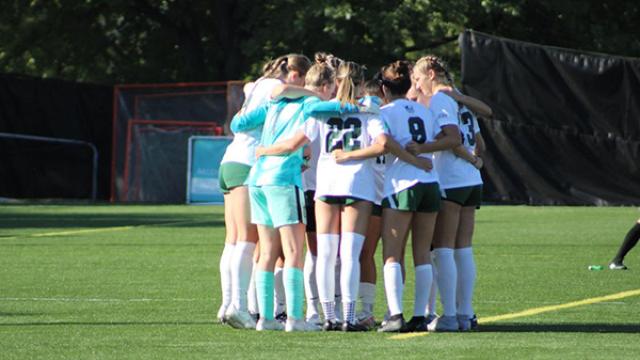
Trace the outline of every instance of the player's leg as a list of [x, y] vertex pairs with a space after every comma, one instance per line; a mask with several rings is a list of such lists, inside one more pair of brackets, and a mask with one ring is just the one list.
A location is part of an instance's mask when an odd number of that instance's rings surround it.
[[321, 200], [317, 200], [315, 205], [317, 237], [317, 251], [316, 276], [319, 298], [324, 315], [325, 323], [323, 327], [326, 330], [336, 330], [335, 297], [335, 268], [340, 239], [340, 206], [331, 204]]
[[376, 285], [377, 277], [375, 259], [375, 254], [381, 233], [382, 220], [381, 213], [383, 208], [374, 205], [362, 251], [360, 255], [360, 267], [361, 271], [359, 289], [359, 297], [361, 301], [361, 311], [358, 315], [358, 319], [360, 324], [368, 328], [373, 328], [375, 325], [374, 312], [374, 308], [376, 292]]
[[640, 220], [639, 218], [635, 225], [630, 229], [626, 235], [622, 244], [616, 255], [609, 265], [609, 268], [613, 270], [626, 270], [627, 268], [623, 262], [625, 257], [630, 250], [635, 247], [638, 242], [640, 238]]
[[284, 276], [284, 266], [285, 261], [284, 254], [280, 254], [276, 262], [274, 270], [274, 315], [277, 320], [284, 323], [287, 317], [286, 308], [286, 297], [285, 293], [283, 276]]
[[236, 226], [233, 218], [233, 214], [229, 192], [224, 193], [225, 243], [223, 251], [220, 260], [219, 267], [222, 298], [222, 302], [217, 315], [217, 319], [221, 322], [226, 322], [225, 314], [231, 304], [232, 298], [232, 288], [231, 263], [231, 259], [236, 241]]
[[318, 309], [319, 305], [319, 298], [316, 277], [317, 246], [315, 212], [315, 202], [313, 199], [314, 191], [307, 191], [305, 194], [305, 208], [307, 217], [306, 236], [307, 251], [305, 256], [304, 267], [305, 294], [306, 298], [306, 321], [320, 324], [320, 319]]
[[342, 291], [343, 315], [343, 331], [350, 331], [367, 330], [357, 325], [355, 308], [358, 296], [358, 292], [360, 279], [360, 254], [363, 246], [371, 212], [372, 203], [368, 201], [357, 201], [343, 207], [341, 213], [341, 239], [340, 248], [341, 270], [340, 286]]
[[456, 244], [454, 254], [457, 270], [457, 316], [460, 330], [470, 330], [472, 327], [471, 320], [474, 315], [472, 300], [476, 277], [476, 268], [472, 248], [472, 240], [475, 223], [475, 216], [476, 206], [464, 206], [461, 210], [459, 224], [456, 239]]
[[443, 312], [442, 316], [430, 323], [429, 328], [430, 331], [458, 331], [458, 325], [456, 315], [456, 303], [457, 271], [454, 256], [454, 249], [461, 206], [453, 201], [443, 200], [437, 217], [433, 241], [435, 266], [437, 269], [437, 280]]
[[405, 327], [403, 316], [402, 296], [404, 288], [404, 283], [400, 261], [403, 254], [413, 214], [412, 212], [397, 210], [385, 207], [383, 210], [382, 226], [383, 259], [384, 263], [383, 272], [385, 292], [390, 315], [383, 326], [377, 331], [384, 332], [396, 332], [403, 331]]
[[259, 312], [261, 316], [256, 326], [256, 330], [260, 331], [265, 330], [283, 330], [284, 326], [274, 318], [274, 268], [278, 257], [282, 250], [278, 230], [266, 225], [258, 225], [258, 230], [261, 241], [260, 250], [260, 255], [255, 276], [256, 290]]

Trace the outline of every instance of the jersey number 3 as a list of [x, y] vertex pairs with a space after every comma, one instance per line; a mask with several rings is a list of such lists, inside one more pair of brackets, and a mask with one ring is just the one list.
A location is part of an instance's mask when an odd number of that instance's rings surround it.
[[361, 148], [361, 142], [357, 139], [361, 136], [362, 128], [362, 123], [360, 119], [351, 117], [345, 119], [337, 118], [331, 118], [326, 122], [329, 127], [329, 131], [326, 136], [325, 147], [327, 154], [337, 149], [342, 149], [345, 151], [357, 150]]

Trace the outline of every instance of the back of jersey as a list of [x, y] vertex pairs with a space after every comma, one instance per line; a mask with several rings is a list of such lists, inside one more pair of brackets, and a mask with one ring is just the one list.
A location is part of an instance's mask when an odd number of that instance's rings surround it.
[[[403, 147], [410, 142], [422, 143], [434, 141], [437, 130], [431, 114], [422, 104], [405, 99], [398, 99], [382, 107], [381, 111], [386, 121], [390, 136]], [[429, 183], [438, 181], [438, 176], [435, 170], [425, 171], [403, 161], [391, 154], [387, 154], [387, 169], [385, 175], [384, 197], [388, 196], [406, 189], [418, 183]], [[432, 159], [432, 154], [420, 154], [421, 157]]]
[[323, 196], [350, 196], [372, 201], [376, 201], [373, 165], [375, 159], [347, 161], [341, 164], [336, 163], [331, 154], [334, 150], [340, 149], [346, 152], [369, 147], [375, 138], [382, 134], [386, 133], [384, 124], [381, 120], [379, 114], [357, 113], [326, 119], [317, 119], [310, 121], [305, 131], [308, 138], [313, 141], [318, 136], [320, 144], [320, 152], [317, 170], [316, 197]]

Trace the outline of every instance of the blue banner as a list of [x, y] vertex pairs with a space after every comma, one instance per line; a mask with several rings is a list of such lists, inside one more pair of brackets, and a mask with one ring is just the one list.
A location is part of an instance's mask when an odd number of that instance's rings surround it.
[[219, 188], [218, 178], [220, 162], [228, 145], [232, 139], [228, 137], [206, 136], [194, 136], [189, 139], [189, 150], [190, 156], [189, 163], [187, 203], [223, 203], [223, 195]]

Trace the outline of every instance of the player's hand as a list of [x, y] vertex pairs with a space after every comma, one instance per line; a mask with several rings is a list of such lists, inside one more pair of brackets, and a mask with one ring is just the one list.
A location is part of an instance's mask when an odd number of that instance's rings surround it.
[[341, 163], [345, 162], [349, 160], [349, 154], [341, 149], [337, 149], [332, 151], [332, 155], [336, 163]]
[[262, 156], [264, 155], [264, 147], [260, 146], [257, 146], [255, 151], [255, 155], [256, 159], [258, 159]]
[[417, 155], [421, 153], [420, 148], [420, 144], [417, 143], [413, 141], [411, 141], [405, 146], [405, 150], [412, 154], [413, 155]]
[[475, 156], [474, 157], [474, 162], [472, 162], [472, 163], [475, 168], [479, 170], [483, 167], [484, 163], [483, 159], [481, 157]]
[[417, 157], [416, 159], [417, 167], [426, 171], [429, 171], [433, 169], [433, 165], [431, 159], [421, 157]]

